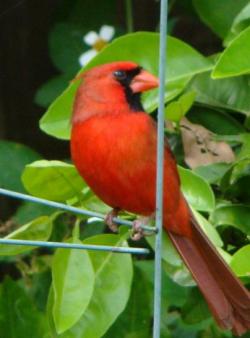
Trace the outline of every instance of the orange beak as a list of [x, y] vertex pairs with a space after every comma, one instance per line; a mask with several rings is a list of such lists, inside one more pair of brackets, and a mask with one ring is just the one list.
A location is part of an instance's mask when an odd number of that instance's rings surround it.
[[159, 81], [157, 77], [156, 77], [150, 73], [144, 70], [142, 70], [139, 74], [134, 77], [130, 85], [130, 89], [131, 88], [133, 93], [137, 93], [142, 92], [155, 88], [159, 86]]

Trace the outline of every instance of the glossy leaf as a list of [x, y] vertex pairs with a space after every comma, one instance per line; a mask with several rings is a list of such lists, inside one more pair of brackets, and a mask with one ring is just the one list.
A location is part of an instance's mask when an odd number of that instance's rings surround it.
[[[130, 297], [126, 308], [122, 314], [106, 334], [103, 338], [117, 338], [117, 334], [119, 331], [119, 336], [125, 338], [133, 337], [140, 338], [149, 338], [151, 335], [151, 329], [152, 303], [153, 289], [152, 285], [148, 281], [147, 277], [143, 271], [137, 267], [135, 267], [134, 276]], [[148, 263], [148, 265], [153, 261], [141, 261], [144, 263]], [[153, 274], [153, 269], [150, 269], [152, 274]], [[151, 266], [153, 268], [153, 263]]]
[[230, 168], [231, 164], [225, 163], [216, 163], [208, 165], [198, 167], [194, 169], [194, 172], [200, 176], [204, 179], [210, 184], [218, 184], [220, 180], [229, 168]]
[[236, 274], [243, 277], [246, 276], [250, 277], [250, 245], [246, 245], [237, 251], [232, 257], [231, 263], [231, 267]]
[[202, 20], [205, 23], [218, 35], [222, 38], [225, 37], [231, 26], [235, 17], [238, 13], [248, 2], [248, 0], [218, 0], [220, 1], [214, 0], [205, 1], [203, 0], [193, 0], [194, 6]]
[[17, 191], [21, 192], [25, 192], [21, 180], [21, 175], [24, 168], [27, 164], [36, 160], [40, 159], [40, 155], [28, 147], [14, 142], [0, 140], [0, 187], [3, 188]]
[[[174, 247], [168, 236], [165, 230], [162, 235], [162, 250], [163, 268], [167, 275], [176, 283], [182, 286], [191, 286], [196, 285], [191, 275], [188, 270], [184, 264], [177, 251]], [[155, 249], [155, 240], [153, 236], [150, 236], [145, 238], [154, 251]]]
[[[105, 48], [93, 59], [89, 63], [84, 70], [89, 69], [97, 65], [109, 62], [122, 60], [128, 60], [136, 62], [153, 73], [157, 75], [158, 63], [159, 37], [158, 33], [152, 33], [140, 32], [123, 36], [115, 40]], [[168, 82], [170, 86], [170, 98], [173, 98], [173, 83], [176, 83], [176, 96], [180, 91], [180, 86], [183, 89], [189, 78], [198, 73], [211, 69], [211, 63], [205, 58], [191, 47], [183, 42], [173, 37], [168, 37]], [[59, 138], [68, 139], [70, 127], [69, 120], [71, 115], [74, 96], [79, 84], [79, 80], [71, 84], [66, 90], [51, 106], [47, 112], [42, 118], [40, 122], [40, 126], [42, 130], [49, 134]], [[155, 108], [157, 97], [157, 91], [145, 96], [144, 105], [146, 110]], [[169, 95], [167, 90], [166, 95]]]
[[223, 245], [223, 243], [217, 231], [209, 221], [199, 213], [193, 209], [192, 210], [192, 211], [198, 223], [207, 236], [214, 245], [216, 248], [224, 246]]
[[[124, 309], [127, 303], [129, 297], [133, 273], [132, 268], [132, 263], [130, 255], [126, 254], [120, 254], [109, 252], [104, 252], [90, 251], [89, 253], [95, 272], [95, 284], [92, 297], [88, 307], [78, 322], [68, 331], [61, 335], [64, 338], [98, 338], [102, 336], [112, 324]], [[107, 245], [118, 246], [127, 244], [124, 238], [117, 235], [112, 235], [107, 234], [103, 235], [98, 235], [84, 240], [85, 244]]]
[[[12, 239], [33, 240], [46, 241], [50, 237], [52, 230], [52, 226], [53, 226], [51, 218], [47, 216], [43, 216], [33, 220], [27, 224], [22, 226], [5, 237], [7, 239]], [[9, 255], [16, 255], [35, 248], [35, 247], [28, 246], [10, 245], [0, 244], [0, 256]]]
[[41, 160], [26, 166], [22, 176], [22, 180], [25, 187], [29, 193], [38, 197], [52, 200], [57, 201], [65, 201], [77, 196], [81, 198], [81, 192], [85, 185], [82, 179], [73, 165], [69, 164], [59, 161], [53, 161]]
[[226, 206], [221, 206], [217, 207], [211, 215], [210, 219], [216, 226], [223, 225], [229, 225], [235, 227], [239, 229], [248, 235], [250, 235], [250, 207], [249, 207], [245, 205], [224, 205]]
[[224, 41], [224, 44], [227, 45], [242, 31], [247, 28], [250, 24], [250, 5], [249, 3], [244, 7], [242, 9], [234, 19], [230, 32], [229, 32]]
[[190, 91], [186, 93], [185, 93], [177, 100], [170, 103], [169, 103], [165, 109], [165, 118], [171, 121], [175, 122], [179, 122], [182, 117], [186, 114], [192, 105], [194, 101], [196, 93], [194, 91]]
[[[53, 259], [52, 270], [54, 297], [53, 316], [57, 332], [60, 334], [73, 326], [80, 318], [85, 311], [91, 299], [94, 287], [95, 276], [91, 261], [88, 252], [84, 250], [72, 250], [58, 249], [55, 254]], [[81, 244], [80, 240], [75, 240], [72, 242]]]
[[[197, 92], [196, 101], [204, 104], [218, 108], [219, 107], [223, 108], [237, 111], [245, 114], [250, 116], [250, 101], [248, 85], [249, 81], [249, 75], [245, 75], [237, 77], [228, 78], [220, 79], [212, 79], [209, 73], [205, 73], [197, 76], [191, 84], [191, 88]], [[233, 123], [240, 128], [243, 129], [238, 122]], [[216, 124], [217, 128], [224, 127]], [[202, 111], [207, 111], [204, 107]], [[205, 116], [208, 118], [210, 116]]]
[[217, 78], [222, 78], [242, 75], [245, 74], [249, 74], [250, 70], [250, 65], [249, 61], [250, 57], [250, 26], [248, 28], [241, 32], [230, 44], [223, 52], [219, 58], [212, 73], [212, 77], [216, 79]]
[[8, 276], [1, 285], [0, 292], [0, 310], [1, 314], [0, 319], [0, 327], [1, 337], [6, 338], [23, 338], [27, 337], [31, 338], [44, 337], [48, 334], [48, 327], [46, 319], [44, 315], [36, 309], [30, 297], [27, 293], [24, 288], [20, 286], [20, 283], [12, 281]]
[[211, 212], [214, 208], [215, 204], [215, 198], [212, 190], [208, 183], [202, 178], [190, 170], [183, 168], [179, 166], [178, 169], [181, 181], [182, 190], [187, 200], [195, 210]]

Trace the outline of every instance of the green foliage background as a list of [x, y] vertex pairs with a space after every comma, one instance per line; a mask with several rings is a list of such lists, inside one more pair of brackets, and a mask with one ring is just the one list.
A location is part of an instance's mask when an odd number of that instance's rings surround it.
[[[178, 127], [174, 133], [166, 130], [178, 160], [183, 192], [194, 211], [203, 229], [234, 271], [246, 284], [250, 284], [250, 192], [250, 142], [249, 125], [250, 107], [249, 84], [250, 58], [250, 9], [248, 0], [220, 0], [194, 0], [189, 5], [220, 39], [224, 48], [212, 57], [205, 57], [185, 42], [170, 36], [168, 38], [168, 46], [166, 90], [166, 116], [177, 124], [186, 113], [189, 120], [204, 126], [213, 132], [216, 138], [228, 142], [237, 156], [233, 164], [218, 163], [199, 167], [192, 171], [185, 166]], [[0, 284], [0, 326], [1, 338], [34, 337], [97, 338], [101, 337], [148, 338], [152, 336], [153, 259], [154, 238], [150, 237], [135, 245], [151, 248], [151, 254], [142, 258], [110, 253], [56, 250], [0, 245], [0, 262], [2, 266], [13, 264], [20, 273], [15, 281], [8, 277]], [[102, 1], [97, 9], [94, 1], [76, 1], [74, 5], [63, 9], [60, 21], [53, 27], [49, 39], [51, 57], [61, 74], [43, 85], [38, 91], [35, 99], [37, 103], [49, 108], [40, 121], [40, 128], [46, 133], [59, 139], [69, 139], [71, 109], [78, 82], [68, 84], [78, 71], [82, 72], [96, 65], [116, 60], [133, 60], [157, 75], [159, 36], [157, 32], [141, 32], [127, 34], [117, 27], [117, 35], [121, 35], [100, 52], [84, 69], [79, 70], [78, 57], [86, 48], [82, 42], [82, 36], [92, 29], [98, 30], [103, 23], [115, 25], [114, 1]], [[51, 200], [63, 202], [83, 208], [104, 213], [110, 210], [90, 190], [69, 161], [47, 161], [26, 146], [0, 140], [0, 186]], [[163, 261], [162, 338], [232, 337], [231, 333], [222, 333], [215, 325], [204, 302], [191, 277], [166, 236], [164, 234], [162, 257]], [[7, 233], [6, 238], [61, 241], [79, 243], [132, 246], [128, 230], [122, 227], [118, 234], [109, 234], [101, 220], [79, 218], [39, 205], [24, 202], [18, 209], [12, 220], [14, 230]], [[143, 96], [144, 106], [150, 114], [157, 108], [157, 90]], [[126, 218], [133, 219], [134, 215], [124, 214]], [[63, 15], [69, 10], [70, 15]]]

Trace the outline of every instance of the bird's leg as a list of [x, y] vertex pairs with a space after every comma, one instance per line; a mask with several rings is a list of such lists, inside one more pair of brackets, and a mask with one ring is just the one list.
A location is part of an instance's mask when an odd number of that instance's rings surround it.
[[145, 231], [142, 227], [151, 224], [152, 220], [154, 220], [155, 216], [155, 214], [153, 214], [147, 217], [141, 217], [133, 221], [131, 238], [132, 240], [137, 241], [146, 236], [149, 236], [153, 234], [153, 233]]
[[117, 208], [113, 208], [106, 216], [104, 220], [105, 223], [107, 224], [111, 231], [116, 232], [118, 231], [118, 227], [116, 223], [113, 222], [113, 218], [117, 217], [121, 209]]

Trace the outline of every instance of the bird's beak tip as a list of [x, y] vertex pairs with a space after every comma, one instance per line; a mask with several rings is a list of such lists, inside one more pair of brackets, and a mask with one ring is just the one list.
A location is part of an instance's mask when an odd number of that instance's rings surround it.
[[139, 74], [134, 77], [130, 86], [134, 94], [135, 93], [143, 92], [145, 91], [156, 88], [159, 86], [159, 80], [157, 77], [150, 73], [145, 70], [142, 70]]

